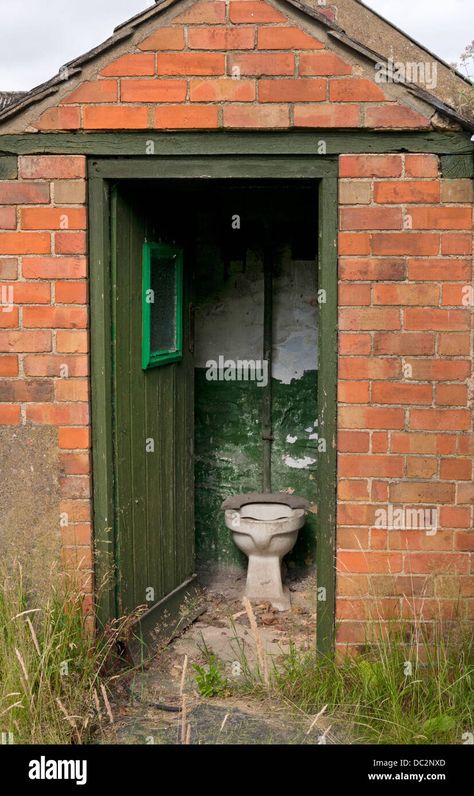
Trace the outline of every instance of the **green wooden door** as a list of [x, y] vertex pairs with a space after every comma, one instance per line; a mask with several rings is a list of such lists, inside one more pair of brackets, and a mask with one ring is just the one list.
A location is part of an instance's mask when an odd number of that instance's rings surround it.
[[[149, 326], [145, 320], [144, 292], [152, 286], [159, 293], [163, 280], [157, 272], [150, 274], [150, 245], [145, 246], [147, 227], [146, 213], [130, 191], [116, 186], [112, 192], [112, 337], [114, 469], [114, 529], [116, 556], [116, 596], [119, 615], [142, 606], [141, 626], [145, 639], [151, 631], [173, 635], [179, 612], [183, 620], [182, 602], [192, 589], [194, 566], [193, 428], [193, 358], [190, 337], [190, 280], [184, 251], [179, 258], [182, 280], [174, 298], [180, 331], [180, 356], [157, 358], [149, 367], [143, 358]], [[167, 284], [161, 319], [171, 323], [170, 288]], [[148, 340], [148, 360], [152, 359]]]

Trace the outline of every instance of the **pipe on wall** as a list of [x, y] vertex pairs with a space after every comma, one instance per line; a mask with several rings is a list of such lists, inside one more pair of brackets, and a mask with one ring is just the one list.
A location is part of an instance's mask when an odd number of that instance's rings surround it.
[[261, 433], [263, 446], [262, 455], [262, 492], [271, 492], [271, 459], [273, 435], [272, 430], [272, 335], [273, 313], [273, 248], [267, 244], [264, 249], [263, 259], [264, 273], [264, 311], [263, 334], [263, 360], [267, 362], [268, 373], [267, 384], [263, 387], [262, 406], [262, 429]]

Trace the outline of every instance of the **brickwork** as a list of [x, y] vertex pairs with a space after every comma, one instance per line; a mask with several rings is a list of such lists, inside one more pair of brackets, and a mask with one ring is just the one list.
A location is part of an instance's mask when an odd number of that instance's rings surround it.
[[[363, 643], [367, 630], [364, 619], [447, 618], [459, 615], [473, 619], [474, 611], [472, 577], [473, 523], [473, 455], [474, 451], [472, 357], [472, 181], [440, 179], [438, 158], [433, 155], [345, 156], [340, 157], [339, 317], [338, 506], [338, 642]], [[437, 527], [401, 529], [409, 511], [436, 511]], [[381, 527], [384, 514], [377, 509], [387, 511], [387, 527]]]
[[323, 41], [296, 26], [287, 16], [263, 0], [214, 0], [210, 2], [199, 2], [183, 13], [177, 14], [166, 27], [159, 28], [139, 43], [134, 51], [114, 59], [100, 71], [96, 78], [83, 83], [64, 98], [59, 106], [46, 110], [37, 121], [38, 130], [179, 129], [275, 129], [317, 127], [335, 128], [368, 127], [415, 129], [429, 127], [429, 119], [410, 108], [401, 106], [373, 80], [360, 76], [351, 64], [329, 50]]
[[90, 422], [89, 391], [87, 266], [86, 251], [86, 158], [82, 156], [21, 156], [18, 160], [18, 179], [0, 181], [0, 201], [3, 206], [0, 213], [0, 288], [2, 292], [2, 305], [0, 313], [0, 425], [34, 424], [57, 426], [61, 502], [58, 508], [58, 523], [61, 527], [64, 563], [82, 572], [82, 586], [90, 604], [92, 559], [91, 550]]

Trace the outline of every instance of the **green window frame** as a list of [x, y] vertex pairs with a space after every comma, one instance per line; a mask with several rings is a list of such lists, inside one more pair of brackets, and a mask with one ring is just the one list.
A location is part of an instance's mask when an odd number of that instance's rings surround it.
[[[173, 245], [150, 242], [145, 242], [143, 247], [142, 268], [142, 366], [144, 370], [172, 362], [179, 361], [182, 357], [183, 325], [183, 254], [181, 249]], [[174, 305], [174, 310], [171, 314], [171, 319], [174, 323], [174, 344], [162, 345], [154, 345], [153, 338], [155, 331], [153, 321], [153, 308], [158, 315], [163, 308], [168, 316], [170, 309], [170, 295], [165, 293], [161, 294], [156, 284], [156, 274], [153, 270], [161, 267], [166, 267], [165, 262], [173, 261], [168, 265], [173, 269], [174, 281], [170, 281], [167, 286], [168, 291], [171, 283]], [[149, 299], [153, 289], [153, 302]]]

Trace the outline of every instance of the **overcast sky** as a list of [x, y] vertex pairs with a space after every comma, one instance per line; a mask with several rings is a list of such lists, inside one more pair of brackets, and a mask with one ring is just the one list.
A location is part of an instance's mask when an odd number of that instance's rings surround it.
[[[150, 0], [32, 0], [0, 0], [0, 90], [27, 90], [52, 77], [64, 63], [80, 55], [107, 38], [115, 26], [153, 4]], [[448, 62], [456, 61], [465, 47], [474, 37], [472, 22], [473, 16], [472, 0], [364, 0], [370, 6]]]

